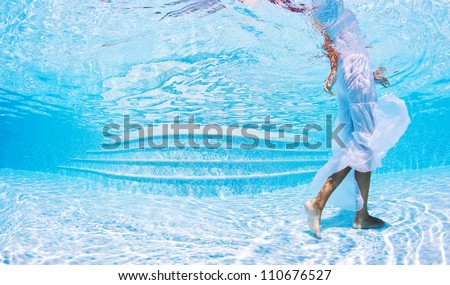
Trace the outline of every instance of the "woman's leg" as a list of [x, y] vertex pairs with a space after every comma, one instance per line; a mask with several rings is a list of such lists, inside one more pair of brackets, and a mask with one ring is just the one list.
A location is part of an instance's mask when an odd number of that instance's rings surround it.
[[384, 221], [378, 218], [373, 217], [369, 215], [368, 210], [368, 206], [367, 208], [368, 202], [369, 190], [370, 186], [371, 172], [366, 172], [366, 173], [355, 171], [355, 178], [358, 184], [364, 202], [362, 210], [356, 212], [355, 219], [353, 223], [353, 227], [359, 229], [376, 228], [384, 226]]
[[351, 169], [352, 168], [348, 167], [330, 176], [318, 194], [314, 199], [305, 202], [304, 206], [307, 213], [308, 218], [308, 222], [310, 230], [314, 233], [317, 238], [321, 238], [320, 231], [320, 224], [322, 211], [326, 204], [329, 198], [333, 192], [339, 185], [344, 179]]

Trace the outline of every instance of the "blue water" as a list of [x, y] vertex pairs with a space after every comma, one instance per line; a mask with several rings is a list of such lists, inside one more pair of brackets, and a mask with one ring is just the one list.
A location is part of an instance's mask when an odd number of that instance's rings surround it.
[[[309, 234], [301, 204], [310, 197], [308, 185], [316, 170], [325, 163], [330, 154], [324, 139], [327, 113], [334, 117], [337, 111], [336, 99], [322, 91], [322, 84], [328, 73], [329, 65], [321, 50], [322, 40], [307, 17], [290, 13], [262, 0], [252, 6], [234, 1], [113, 1], [9, 1], [0, 2], [0, 261], [7, 264], [236, 264], [449, 264], [449, 239], [450, 137], [446, 124], [450, 121], [450, 3], [446, 1], [344, 1], [358, 18], [374, 68], [386, 66], [391, 88], [377, 87], [378, 97], [391, 92], [405, 101], [412, 121], [406, 133], [383, 161], [384, 166], [374, 174], [369, 208], [390, 224], [381, 230], [358, 231], [351, 228], [352, 214], [329, 206], [323, 216], [323, 240], [318, 241]], [[285, 149], [287, 137], [269, 149], [263, 142], [254, 150], [238, 149], [239, 138], [233, 141], [233, 149], [177, 148], [138, 150], [136, 140], [129, 150], [102, 150], [104, 125], [111, 123], [122, 124], [124, 115], [129, 115], [133, 123], [163, 125], [178, 116], [185, 122], [190, 115], [201, 125], [262, 124], [268, 115], [276, 125], [293, 124], [287, 135], [301, 134], [306, 124], [317, 124], [325, 130], [310, 137], [325, 142], [320, 148], [312, 150], [302, 145], [292, 150]]]

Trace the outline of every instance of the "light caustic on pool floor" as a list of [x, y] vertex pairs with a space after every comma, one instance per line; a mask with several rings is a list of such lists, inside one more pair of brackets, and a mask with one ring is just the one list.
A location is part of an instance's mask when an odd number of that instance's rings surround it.
[[317, 240], [309, 233], [302, 207], [303, 201], [309, 197], [308, 186], [300, 186], [267, 193], [239, 195], [223, 197], [191, 197], [159, 195], [108, 188], [89, 180], [57, 175], [4, 169], [0, 170], [0, 262], [11, 264], [262, 264], [447, 264], [450, 256], [448, 241], [449, 233], [449, 167], [378, 175], [374, 176], [370, 206], [372, 213], [386, 220], [390, 225], [380, 230], [355, 230], [351, 228], [353, 213], [331, 208], [325, 210], [322, 224], [323, 240]]

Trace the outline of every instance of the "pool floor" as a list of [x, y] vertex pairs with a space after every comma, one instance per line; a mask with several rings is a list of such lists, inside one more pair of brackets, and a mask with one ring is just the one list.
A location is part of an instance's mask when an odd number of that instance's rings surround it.
[[323, 240], [317, 240], [308, 231], [302, 204], [309, 196], [308, 185], [267, 193], [221, 197], [196, 198], [135, 193], [122, 189], [111, 189], [86, 179], [53, 174], [6, 169], [0, 169], [0, 262], [6, 264], [447, 264], [450, 257], [449, 234], [449, 211], [450, 167], [438, 167], [423, 170], [374, 175], [371, 191], [370, 209], [372, 214], [385, 220], [389, 225], [382, 229], [374, 230], [356, 230], [351, 228], [353, 213], [328, 206], [324, 212], [322, 226]]

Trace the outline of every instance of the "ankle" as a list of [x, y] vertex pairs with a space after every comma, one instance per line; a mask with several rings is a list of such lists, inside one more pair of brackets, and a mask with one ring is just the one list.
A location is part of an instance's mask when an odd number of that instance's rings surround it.
[[370, 216], [368, 212], [369, 211], [362, 209], [364, 210], [361, 210], [357, 212], [356, 211], [355, 218], [356, 219], [362, 219], [366, 218]]
[[321, 201], [317, 199], [313, 199], [312, 202], [313, 207], [318, 210], [321, 211], [322, 211], [324, 207], [323, 203], [321, 203]]

